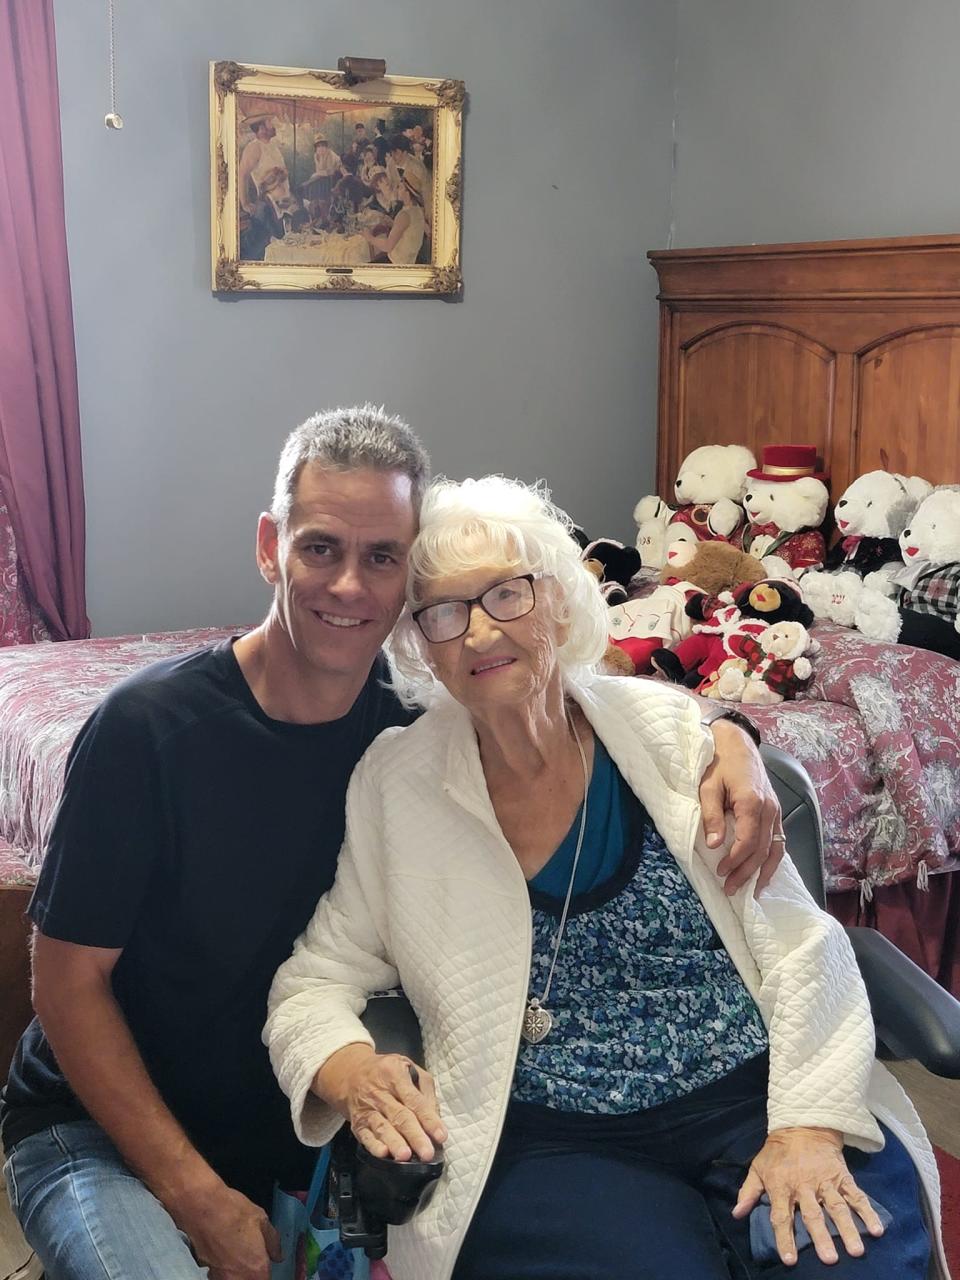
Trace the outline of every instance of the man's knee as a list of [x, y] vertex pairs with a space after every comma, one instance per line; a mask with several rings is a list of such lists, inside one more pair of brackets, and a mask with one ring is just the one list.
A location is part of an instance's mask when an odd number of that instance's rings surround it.
[[126, 1280], [135, 1274], [139, 1280], [200, 1280], [206, 1273], [195, 1261], [186, 1240], [164, 1208], [126, 1166], [102, 1132], [93, 1123], [75, 1122], [48, 1128], [19, 1142], [4, 1167], [12, 1207], [30, 1244], [44, 1265], [46, 1280]]

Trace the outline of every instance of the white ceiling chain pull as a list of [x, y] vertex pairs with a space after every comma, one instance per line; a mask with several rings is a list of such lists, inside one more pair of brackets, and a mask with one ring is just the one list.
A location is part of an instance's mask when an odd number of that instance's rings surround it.
[[118, 130], [123, 128], [123, 120], [117, 109], [116, 97], [114, 0], [108, 0], [109, 32], [109, 68], [110, 90], [110, 110], [104, 118], [104, 124], [109, 129]]

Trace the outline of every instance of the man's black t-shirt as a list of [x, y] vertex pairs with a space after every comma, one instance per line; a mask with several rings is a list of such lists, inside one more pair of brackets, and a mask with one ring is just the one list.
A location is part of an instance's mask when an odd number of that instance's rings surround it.
[[[387, 670], [381, 658], [347, 716], [321, 725], [300, 725], [272, 720], [261, 710], [244, 678], [228, 641], [214, 648], [157, 663], [118, 685], [83, 727], [68, 759], [64, 792], [29, 914], [45, 936], [74, 943], [123, 951], [113, 971], [113, 988], [152, 1079], [194, 1143], [228, 1184], [267, 1204], [274, 1177], [290, 1187], [306, 1185], [313, 1156], [295, 1141], [287, 1102], [274, 1079], [261, 1035], [270, 981], [332, 881], [345, 826], [345, 795], [350, 773], [378, 732], [411, 719], [382, 682]], [[36, 1018], [21, 1040], [2, 1099], [2, 1134], [5, 1150], [34, 1131], [86, 1115], [61, 1073]]]

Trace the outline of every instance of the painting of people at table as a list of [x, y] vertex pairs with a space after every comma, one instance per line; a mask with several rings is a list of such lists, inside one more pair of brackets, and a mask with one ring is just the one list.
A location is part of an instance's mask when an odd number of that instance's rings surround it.
[[434, 111], [428, 107], [291, 98], [265, 98], [238, 93], [237, 152], [240, 255], [241, 260], [290, 265], [430, 264], [432, 251]]

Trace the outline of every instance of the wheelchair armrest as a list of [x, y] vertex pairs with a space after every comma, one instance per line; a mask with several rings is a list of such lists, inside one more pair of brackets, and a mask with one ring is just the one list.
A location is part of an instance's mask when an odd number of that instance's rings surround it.
[[933, 1074], [950, 1078], [960, 1078], [960, 1003], [875, 929], [849, 926], [846, 931], [854, 950], [867, 990], [878, 1038], [895, 1058], [914, 1058]]
[[361, 1017], [362, 1024], [372, 1036], [378, 1053], [400, 1053], [412, 1058], [415, 1062], [422, 1063], [423, 1053], [421, 1034], [418, 1020], [407, 998], [402, 992], [372, 995]]

